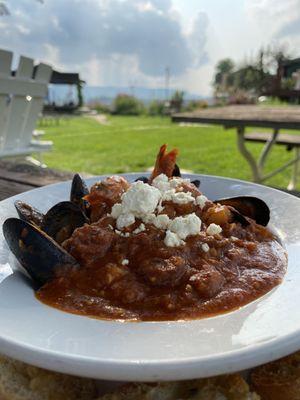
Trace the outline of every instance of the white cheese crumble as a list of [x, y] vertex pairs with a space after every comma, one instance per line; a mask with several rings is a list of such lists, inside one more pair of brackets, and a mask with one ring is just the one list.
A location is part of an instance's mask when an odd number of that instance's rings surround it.
[[208, 244], [206, 243], [204, 243], [204, 245], [203, 243], [201, 247], [204, 252], [208, 252], [209, 250], [210, 249]]
[[161, 214], [157, 216], [156, 217], [153, 221], [153, 223], [157, 228], [162, 229], [167, 229], [169, 225], [170, 221], [169, 216], [165, 214]]
[[206, 231], [208, 235], [214, 235], [218, 234], [222, 232], [222, 230], [221, 226], [220, 226], [216, 224], [213, 223], [209, 225]]
[[149, 214], [147, 214], [142, 216], [142, 219], [144, 223], [149, 223], [154, 224], [154, 220], [156, 219], [156, 215], [153, 213]]
[[111, 210], [111, 214], [110, 215], [114, 218], [116, 219], [121, 215], [122, 211], [122, 205], [123, 204], [117, 203], [115, 204], [114, 204]]
[[132, 213], [135, 217], [141, 216], [147, 214], [153, 213], [155, 210], [161, 197], [160, 191], [156, 188], [140, 181], [137, 181], [131, 185], [127, 192], [122, 195], [122, 213]]
[[185, 242], [179, 238], [177, 234], [172, 232], [169, 229], [168, 231], [167, 229], [166, 234], [164, 241], [165, 245], [169, 247], [177, 247], [185, 244]]
[[156, 187], [158, 189], [162, 192], [166, 191], [170, 189], [170, 185], [168, 177], [165, 174], [161, 174], [159, 175], [153, 179], [152, 184], [152, 186]]
[[194, 202], [195, 200], [196, 199], [192, 196], [191, 192], [176, 192], [178, 193], [174, 193], [171, 197], [171, 199], [174, 203], [181, 204], [186, 204], [190, 202]]
[[176, 192], [175, 189], [171, 189], [169, 190], [168, 190], [163, 193], [162, 194], [162, 201], [172, 201], [173, 196]]
[[137, 234], [141, 232], [145, 231], [145, 229], [146, 229], [144, 224], [142, 222], [133, 232], [133, 234]]
[[190, 179], [186, 179], [178, 177], [172, 177], [174, 178], [170, 179], [169, 183], [171, 188], [176, 188], [186, 182], [186, 183], [190, 183]]
[[201, 228], [201, 221], [199, 217], [194, 213], [183, 216], [177, 217], [172, 220], [169, 225], [169, 230], [177, 234], [180, 239], [184, 239], [188, 236], [191, 235], [195, 235], [199, 233]]
[[125, 227], [127, 227], [134, 223], [135, 221], [135, 216], [131, 213], [127, 213], [125, 214], [121, 214], [117, 219], [116, 225], [119, 230]]
[[127, 259], [123, 259], [121, 264], [124, 265], [124, 266], [129, 264], [129, 260]]
[[157, 207], [158, 214], [159, 213], [160, 213], [164, 210], [164, 206], [161, 205], [161, 200]]
[[198, 196], [196, 198], [196, 204], [200, 206], [201, 209], [203, 209], [205, 205], [208, 200], [206, 196], [202, 195]]

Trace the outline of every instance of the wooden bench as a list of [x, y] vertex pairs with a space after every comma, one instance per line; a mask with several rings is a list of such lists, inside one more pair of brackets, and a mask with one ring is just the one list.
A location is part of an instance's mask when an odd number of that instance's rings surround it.
[[277, 129], [273, 133], [261, 132], [257, 132], [245, 133], [244, 136], [245, 141], [260, 143], [264, 143], [266, 144], [258, 162], [259, 169], [263, 169], [264, 164], [267, 156], [273, 144], [286, 146], [287, 151], [295, 150], [295, 158], [286, 164], [282, 167], [276, 170], [275, 173], [268, 174], [264, 179], [266, 179], [285, 169], [288, 166], [293, 164], [293, 168], [291, 180], [288, 186], [288, 190], [295, 190], [299, 173], [300, 155], [300, 135], [294, 134], [279, 134]]
[[[288, 151], [289, 151], [296, 147], [300, 147], [300, 135], [294, 134], [296, 135], [288, 134], [278, 134], [276, 138], [276, 144], [286, 146]], [[268, 142], [273, 139], [273, 135], [272, 133], [260, 132], [262, 133], [256, 132], [252, 132], [254, 133], [246, 133], [244, 136], [246, 141], [255, 142], [259, 142], [263, 143]]]

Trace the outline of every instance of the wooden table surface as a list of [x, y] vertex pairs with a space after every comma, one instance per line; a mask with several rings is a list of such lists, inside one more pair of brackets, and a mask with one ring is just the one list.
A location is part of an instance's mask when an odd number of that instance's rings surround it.
[[44, 169], [31, 165], [9, 161], [0, 161], [0, 200], [4, 199], [35, 188], [67, 180], [72, 179], [74, 173], [67, 172], [63, 172], [50, 169]]
[[191, 112], [172, 114], [172, 122], [193, 122], [215, 124], [227, 127], [249, 126], [256, 127], [268, 127], [274, 129], [293, 129], [300, 130], [300, 106], [271, 107], [252, 105], [234, 105], [236, 106], [216, 107], [212, 107], [205, 109], [201, 109]]

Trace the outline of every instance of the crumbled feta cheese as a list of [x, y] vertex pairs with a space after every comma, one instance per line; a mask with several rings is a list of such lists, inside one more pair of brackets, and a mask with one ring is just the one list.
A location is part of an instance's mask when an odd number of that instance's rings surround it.
[[214, 235], [218, 234], [222, 232], [222, 230], [221, 226], [220, 226], [216, 224], [213, 223], [209, 225], [206, 231], [208, 235]]
[[154, 225], [159, 229], [167, 229], [168, 226], [170, 222], [169, 216], [165, 214], [161, 214], [157, 216], [156, 217], [153, 222]]
[[137, 234], [141, 232], [145, 231], [145, 229], [146, 229], [144, 224], [142, 222], [133, 232], [133, 234]]
[[205, 205], [208, 200], [206, 196], [202, 195], [198, 196], [196, 198], [196, 204], [200, 206], [201, 209], [203, 209]]
[[122, 209], [124, 214], [126, 212], [131, 213], [135, 216], [141, 216], [145, 214], [153, 213], [156, 208], [161, 197], [160, 191], [156, 188], [140, 181], [137, 181], [131, 185], [127, 192], [124, 193], [122, 197]]
[[125, 214], [121, 214], [117, 219], [117, 220], [116, 224], [118, 229], [121, 229], [125, 227], [129, 226], [135, 222], [135, 216], [131, 213], [127, 213]]
[[142, 219], [144, 223], [149, 223], [154, 224], [154, 220], [156, 219], [156, 215], [153, 213], [149, 214], [147, 214], [142, 216]]
[[122, 232], [116, 229], [115, 228], [115, 233], [119, 235], [121, 235]]
[[186, 182], [186, 183], [190, 183], [190, 179], [185, 179], [178, 177], [172, 177], [174, 178], [170, 179], [169, 183], [170, 187], [175, 189], [179, 186]]
[[127, 259], [123, 259], [121, 264], [124, 265], [128, 265], [129, 264], [129, 260]]
[[231, 240], [236, 241], [237, 241], [239, 240], [240, 239], [234, 236], [231, 236]]
[[111, 214], [110, 214], [113, 218], [117, 219], [122, 213], [122, 204], [118, 203], [114, 204], [111, 210]]
[[210, 249], [208, 244], [206, 243], [204, 243], [204, 245], [203, 243], [201, 247], [204, 252], [208, 252], [209, 250]]
[[157, 207], [158, 214], [159, 213], [160, 213], [164, 210], [164, 206], [161, 205], [161, 202], [160, 202]]
[[162, 201], [172, 201], [172, 198], [175, 193], [175, 189], [171, 189], [166, 191], [162, 194]]
[[164, 241], [165, 245], [169, 247], [177, 247], [185, 244], [185, 242], [179, 238], [177, 234], [172, 232], [169, 229], [168, 231], [167, 229], [166, 234]]
[[194, 202], [195, 200], [196, 199], [192, 196], [191, 192], [177, 192], [172, 195], [172, 200], [174, 203], [181, 204], [186, 204], [190, 202]]
[[130, 233], [128, 232], [124, 232], [126, 233], [121, 233], [120, 236], [125, 237], [129, 237], [130, 235]]
[[153, 179], [152, 184], [152, 186], [156, 187], [158, 189], [162, 192], [164, 192], [170, 189], [170, 186], [168, 177], [164, 174], [161, 174], [159, 175]]
[[188, 236], [191, 235], [195, 235], [199, 233], [201, 228], [201, 221], [199, 217], [194, 213], [184, 216], [177, 217], [172, 220], [169, 225], [169, 230], [177, 234], [180, 239], [184, 239]]

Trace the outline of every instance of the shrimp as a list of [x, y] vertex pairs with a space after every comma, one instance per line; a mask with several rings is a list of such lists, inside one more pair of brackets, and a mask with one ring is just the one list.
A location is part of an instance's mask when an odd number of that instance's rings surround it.
[[178, 150], [174, 149], [168, 153], [166, 151], [167, 147], [166, 143], [160, 147], [160, 149], [156, 159], [155, 165], [150, 178], [150, 182], [157, 176], [161, 174], [164, 174], [168, 176], [168, 177], [172, 177], [176, 164], [176, 158], [178, 154]]

